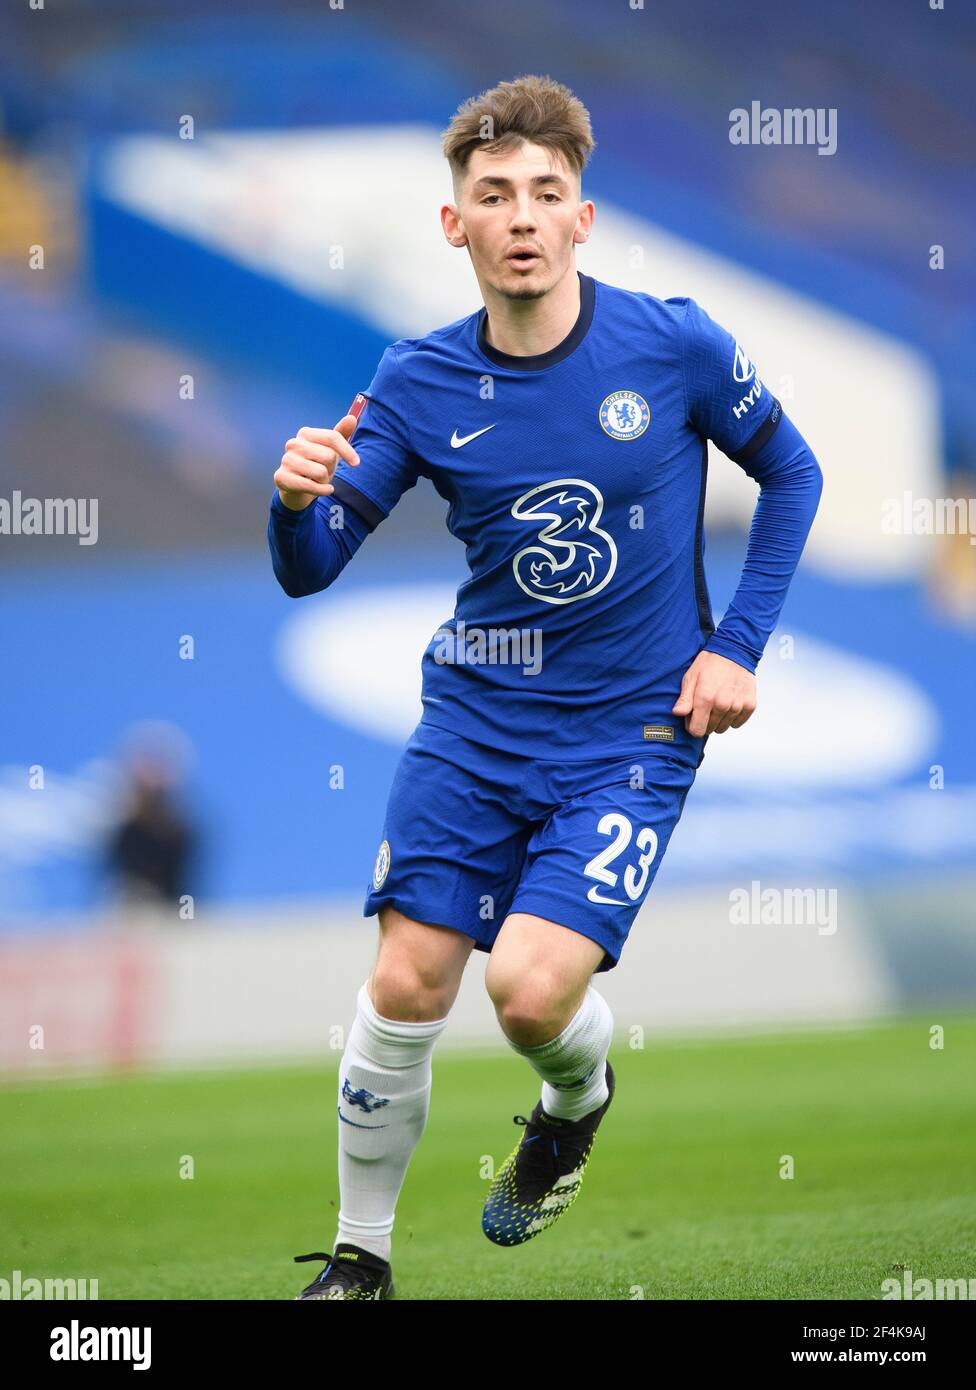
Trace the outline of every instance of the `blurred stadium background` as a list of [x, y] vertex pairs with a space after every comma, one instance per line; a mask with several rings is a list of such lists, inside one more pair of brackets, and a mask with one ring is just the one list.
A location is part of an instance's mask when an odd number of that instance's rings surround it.
[[[235, 7], [80, 0], [7, 17], [0, 82], [0, 496], [97, 498], [97, 545], [69, 536], [0, 536], [0, 1071], [20, 1079], [70, 1070], [323, 1057], [375, 955], [376, 923], [360, 916], [395, 761], [419, 714], [419, 652], [451, 609], [464, 558], [444, 527], [444, 505], [425, 484], [406, 496], [330, 593], [293, 602], [275, 584], [264, 537], [273, 476], [285, 439], [303, 423], [332, 424], [370, 378], [383, 348], [480, 307], [467, 257], [445, 246], [436, 214], [450, 187], [437, 136], [460, 101], [505, 77], [544, 71], [569, 84], [589, 106], [599, 147], [583, 184], [598, 216], [579, 266], [599, 278], [662, 296], [689, 294], [737, 334], [818, 455], [827, 480], [820, 515], [760, 675], [760, 713], [747, 728], [711, 743], [683, 819], [618, 968], [600, 980], [619, 1024], [659, 1034], [871, 1021], [902, 1013], [971, 1009], [976, 997], [976, 739], [976, 549], [969, 536], [892, 533], [886, 502], [976, 496], [976, 251], [972, 238], [974, 17], [897, 0], [733, 7], [716, 0], [645, 9], [565, 0], [317, 4], [239, 0]], [[709, 473], [707, 570], [717, 618], [735, 588], [756, 488], [719, 454]], [[730, 144], [728, 113], [750, 104], [838, 109], [838, 150]], [[731, 923], [730, 893], [753, 886], [836, 892], [834, 925]], [[501, 1045], [476, 954], [443, 1042]], [[141, 854], [157, 875], [160, 896], [132, 890]]]

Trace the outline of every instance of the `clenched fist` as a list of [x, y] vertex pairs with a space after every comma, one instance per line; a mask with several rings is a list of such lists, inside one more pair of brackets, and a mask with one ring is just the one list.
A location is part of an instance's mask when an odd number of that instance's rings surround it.
[[302, 427], [295, 436], [287, 441], [281, 463], [274, 476], [274, 481], [283, 505], [295, 511], [303, 510], [318, 496], [327, 496], [333, 492], [332, 479], [340, 457], [353, 466], [358, 466], [359, 457], [349, 440], [357, 425], [357, 417], [349, 412], [333, 429]]
[[755, 711], [757, 704], [755, 676], [743, 667], [719, 654], [702, 650], [684, 675], [678, 699], [672, 707], [672, 713], [685, 717], [685, 726], [690, 735], [698, 737], [741, 727]]

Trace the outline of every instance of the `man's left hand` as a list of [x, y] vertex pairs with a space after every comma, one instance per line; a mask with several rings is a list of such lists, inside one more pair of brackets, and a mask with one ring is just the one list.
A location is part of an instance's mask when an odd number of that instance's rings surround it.
[[735, 662], [719, 654], [702, 650], [684, 675], [679, 696], [671, 712], [685, 717], [685, 726], [688, 733], [697, 737], [740, 727], [750, 718], [757, 706], [756, 678], [753, 674]]

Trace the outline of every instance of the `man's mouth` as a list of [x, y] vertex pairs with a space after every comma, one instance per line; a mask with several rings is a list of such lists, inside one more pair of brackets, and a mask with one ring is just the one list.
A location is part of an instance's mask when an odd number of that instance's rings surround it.
[[506, 258], [509, 264], [521, 269], [529, 269], [536, 265], [541, 259], [540, 253], [529, 247], [517, 247], [507, 254]]

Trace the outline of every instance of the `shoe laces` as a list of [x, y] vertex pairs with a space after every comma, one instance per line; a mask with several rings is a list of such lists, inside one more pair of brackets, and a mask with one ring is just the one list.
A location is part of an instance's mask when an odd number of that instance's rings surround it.
[[546, 1190], [552, 1179], [574, 1171], [579, 1166], [592, 1139], [590, 1133], [573, 1136], [572, 1129], [558, 1135], [529, 1117], [514, 1115], [513, 1122], [526, 1126], [526, 1133], [519, 1148], [516, 1160], [520, 1177], [540, 1182]]
[[336, 1283], [344, 1289], [352, 1289], [358, 1287], [363, 1281], [357, 1276], [362, 1272], [362, 1268], [350, 1262], [335, 1258], [333, 1254], [324, 1252], [313, 1252], [308, 1254], [294, 1257], [294, 1262], [304, 1262], [322, 1260], [327, 1262], [320, 1275], [302, 1292], [306, 1292], [329, 1279], [329, 1283]]

